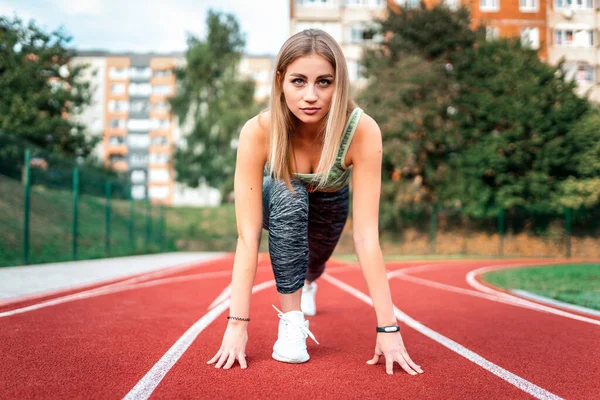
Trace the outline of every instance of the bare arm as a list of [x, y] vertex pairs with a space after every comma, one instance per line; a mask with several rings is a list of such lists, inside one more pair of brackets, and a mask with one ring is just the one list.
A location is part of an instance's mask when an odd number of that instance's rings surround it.
[[[235, 206], [238, 235], [238, 239], [234, 261], [231, 286], [231, 294], [230, 315], [242, 318], [249, 317], [251, 293], [256, 274], [259, 248], [262, 228], [262, 189], [263, 169], [266, 162], [266, 136], [264, 131], [258, 123], [258, 118], [254, 118], [246, 123], [240, 134], [238, 149], [234, 182]], [[216, 363], [215, 368], [229, 369], [237, 359], [242, 368], [247, 368], [245, 349], [248, 338], [247, 331], [247, 322], [231, 319], [228, 324], [220, 349], [208, 364]]]
[[[246, 124], [242, 130], [240, 135], [234, 181], [235, 205], [238, 239], [235, 255], [231, 287], [232, 291], [230, 311], [231, 315], [238, 317], [249, 317], [251, 290], [255, 278], [262, 227], [262, 188], [263, 170], [266, 160], [266, 150], [265, 136], [257, 122], [254, 118]], [[230, 325], [240, 322], [231, 320]]]
[[[397, 325], [386, 270], [380, 245], [378, 228], [379, 220], [379, 206], [381, 186], [382, 144], [381, 133], [376, 121], [364, 114], [360, 121], [351, 146], [351, 157], [353, 168], [353, 228], [354, 242], [357, 255], [376, 313], [378, 326]], [[378, 333], [376, 342], [375, 355], [368, 363], [373, 364], [377, 363], [381, 355], [385, 356], [387, 374], [392, 374], [394, 361], [399, 363], [406, 372], [412, 375], [423, 372], [421, 368], [411, 360], [404, 346], [400, 332], [396, 333]]]

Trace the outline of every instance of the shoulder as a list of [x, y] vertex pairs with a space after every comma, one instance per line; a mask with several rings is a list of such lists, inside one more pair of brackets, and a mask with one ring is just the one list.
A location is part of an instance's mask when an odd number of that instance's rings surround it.
[[246, 122], [242, 128], [240, 134], [240, 141], [251, 142], [256, 145], [262, 144], [266, 144], [268, 140], [268, 134], [270, 123], [270, 111], [265, 111], [260, 113], [248, 120]]
[[371, 116], [364, 112], [363, 112], [358, 122], [351, 145], [357, 152], [365, 148], [369, 149], [375, 147], [381, 147], [381, 131], [379, 126], [375, 120]]

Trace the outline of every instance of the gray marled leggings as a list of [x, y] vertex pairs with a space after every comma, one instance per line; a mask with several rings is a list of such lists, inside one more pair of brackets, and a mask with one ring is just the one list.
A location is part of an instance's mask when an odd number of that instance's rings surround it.
[[292, 185], [296, 193], [292, 193], [283, 182], [279, 182], [266, 175], [263, 179], [263, 228], [269, 230], [269, 250], [278, 292], [284, 294], [290, 294], [303, 287], [305, 279], [312, 282], [324, 272], [325, 263], [330, 257], [340, 237], [348, 215], [349, 190], [348, 185], [336, 192], [308, 192], [304, 184], [296, 179], [292, 179]]

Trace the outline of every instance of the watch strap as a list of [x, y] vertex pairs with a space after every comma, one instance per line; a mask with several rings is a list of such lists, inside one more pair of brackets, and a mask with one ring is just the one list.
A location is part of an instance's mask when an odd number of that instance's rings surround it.
[[376, 331], [379, 332], [389, 333], [398, 332], [400, 331], [400, 327], [396, 325], [394, 326], [383, 326], [381, 327], [377, 326]]

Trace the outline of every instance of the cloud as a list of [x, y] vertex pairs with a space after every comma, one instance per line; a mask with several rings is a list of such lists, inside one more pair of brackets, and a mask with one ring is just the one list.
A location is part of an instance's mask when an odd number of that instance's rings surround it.
[[96, 15], [96, 16], [104, 14], [105, 10], [106, 3], [115, 3], [111, 1], [93, 0], [78, 0], [74, 1], [70, 0], [48, 0], [51, 4], [59, 8], [63, 12], [68, 15]]

